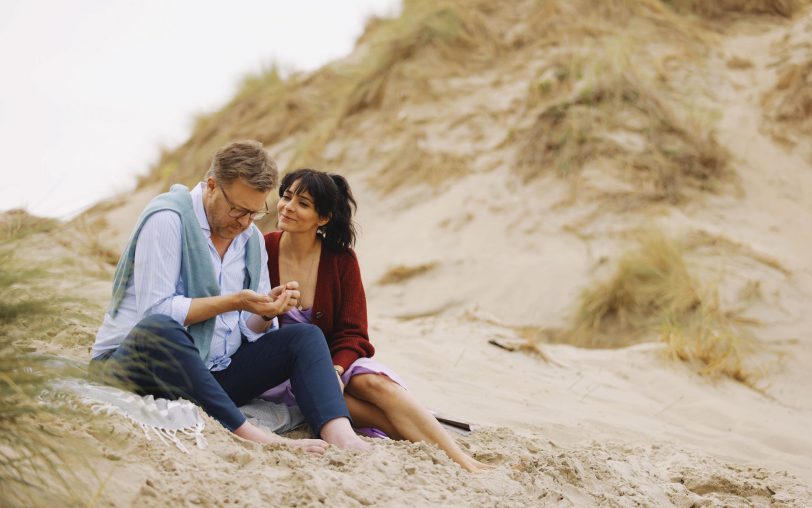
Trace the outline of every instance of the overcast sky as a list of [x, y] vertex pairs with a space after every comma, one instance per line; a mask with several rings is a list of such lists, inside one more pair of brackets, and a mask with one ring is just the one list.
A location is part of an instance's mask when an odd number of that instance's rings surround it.
[[399, 0], [233, 0], [227, 1], [175, 0], [1, 0], [0, 11], [0, 211], [21, 206], [38, 215], [67, 217], [104, 197], [133, 187], [136, 175], [144, 172], [157, 158], [161, 146], [174, 146], [188, 137], [195, 114], [215, 110], [231, 97], [242, 77], [274, 62], [298, 70], [311, 70], [349, 53], [368, 15], [395, 15], [400, 4]]

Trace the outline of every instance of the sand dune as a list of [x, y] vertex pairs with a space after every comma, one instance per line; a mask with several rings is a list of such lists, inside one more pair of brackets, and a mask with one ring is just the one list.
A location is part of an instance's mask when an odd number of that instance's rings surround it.
[[[74, 418], [42, 420], [89, 451], [86, 466], [97, 473], [79, 481], [98, 505], [313, 506], [806, 506], [812, 503], [812, 377], [812, 314], [812, 239], [812, 170], [807, 117], [786, 122], [775, 116], [777, 86], [787, 67], [808, 61], [812, 9], [800, 2], [788, 11], [749, 6], [754, 10], [794, 16], [760, 16], [700, 11], [702, 18], [646, 1], [633, 8], [619, 2], [543, 38], [533, 31], [548, 21], [573, 23], [564, 3], [547, 13], [532, 2], [518, 2], [514, 13], [498, 14], [479, 1], [462, 25], [473, 33], [506, 34], [496, 41], [431, 42], [391, 61], [388, 73], [341, 118], [308, 110], [307, 98], [329, 94], [320, 87], [377, 51], [371, 41], [388, 25], [372, 25], [353, 55], [316, 73], [271, 86], [246, 105], [236, 101], [202, 123], [191, 139], [155, 167], [158, 173], [170, 163], [182, 168], [168, 180], [190, 182], [217, 136], [263, 137], [284, 168], [313, 151], [312, 164], [347, 174], [359, 202], [359, 254], [369, 302], [371, 334], [379, 359], [399, 372], [420, 401], [442, 414], [474, 423], [476, 430], [457, 439], [476, 459], [498, 465], [491, 473], [467, 474], [431, 445], [380, 441], [368, 456], [333, 450], [322, 457], [241, 442], [208, 418], [205, 434], [210, 447], [187, 454], [145, 438], [128, 420], [112, 417], [93, 424]], [[720, 308], [738, 316], [763, 349], [748, 360], [760, 374], [752, 385], [699, 375], [699, 365], [672, 360], [656, 336], [627, 347], [595, 350], [544, 342], [531, 343], [539, 355], [496, 348], [489, 340], [528, 345], [523, 329], [561, 329], [570, 325], [582, 291], [609, 277], [636, 232], [647, 228], [705, 240], [685, 258], [702, 282], [717, 288]], [[71, 224], [16, 240], [18, 258], [45, 265], [49, 278], [31, 282], [30, 293], [53, 291], [72, 298], [59, 302], [60, 316], [11, 322], [3, 330], [10, 339], [37, 351], [84, 361], [109, 293], [111, 267], [105, 253], [120, 250], [141, 207], [169, 182], [147, 179], [136, 193], [102, 204]], [[681, 175], [664, 192], [661, 176], [647, 158], [655, 145], [685, 147], [694, 134], [711, 136], [725, 177]], [[566, 139], [548, 137], [540, 160], [553, 161], [529, 174], [520, 170], [521, 154], [541, 115], [555, 107], [563, 120], [550, 129], [585, 128], [570, 155]], [[583, 105], [584, 88], [603, 83], [606, 76], [636, 77], [632, 97], [653, 89], [659, 104], [640, 105], [624, 95]], [[628, 30], [611, 31], [612, 16], [627, 8], [633, 11]], [[290, 123], [275, 123], [278, 97], [290, 99]], [[71, 503], [48, 489], [35, 495], [36, 504]], [[621, 55], [635, 71], [599, 66]], [[449, 53], [472, 61], [446, 66]], [[651, 119], [668, 110], [669, 128]], [[696, 168], [687, 155], [676, 166]]]

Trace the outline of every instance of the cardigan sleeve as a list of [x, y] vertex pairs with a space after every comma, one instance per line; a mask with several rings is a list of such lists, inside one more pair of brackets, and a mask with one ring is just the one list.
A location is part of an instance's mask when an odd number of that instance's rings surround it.
[[340, 297], [334, 303], [335, 307], [334, 311], [335, 315], [333, 332], [329, 339], [330, 351], [335, 365], [339, 365], [346, 370], [356, 359], [364, 357], [372, 357], [375, 350], [368, 337], [366, 299], [358, 262], [353, 252], [341, 256], [339, 276], [339, 291]]

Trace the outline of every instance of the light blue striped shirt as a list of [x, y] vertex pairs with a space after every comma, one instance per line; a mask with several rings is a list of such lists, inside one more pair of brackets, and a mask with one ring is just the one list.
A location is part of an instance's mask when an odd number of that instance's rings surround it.
[[[128, 284], [117, 314], [113, 317], [106, 313], [92, 349], [92, 356], [96, 357], [105, 351], [117, 348], [135, 325], [145, 317], [154, 314], [165, 314], [181, 324], [185, 321], [192, 299], [185, 296], [185, 286], [181, 276], [181, 246], [182, 224], [178, 214], [169, 210], [156, 212], [148, 218], [140, 232], [136, 246], [133, 275]], [[222, 295], [236, 293], [243, 289], [245, 273], [245, 259], [246, 243], [257, 228], [254, 224], [234, 239], [222, 259], [210, 239], [211, 232], [202, 199], [204, 183], [200, 183], [191, 190], [194, 211], [207, 242], [212, 262]], [[246, 321], [253, 314], [246, 311], [233, 311], [217, 315], [207, 367], [214, 371], [225, 369], [230, 363], [230, 358], [238, 349], [244, 335], [248, 341], [255, 341], [265, 333], [256, 333], [247, 326]], [[266, 294], [271, 290], [267, 265], [268, 257], [263, 245], [261, 249], [261, 274], [257, 293]], [[276, 317], [268, 331], [279, 327]]]

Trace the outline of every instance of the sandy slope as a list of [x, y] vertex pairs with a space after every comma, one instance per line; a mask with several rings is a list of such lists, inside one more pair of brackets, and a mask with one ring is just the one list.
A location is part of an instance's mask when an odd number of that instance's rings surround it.
[[[522, 186], [512, 177], [502, 137], [515, 101], [527, 88], [504, 81], [497, 101], [478, 96], [475, 89], [494, 80], [488, 75], [438, 85], [467, 90], [447, 105], [447, 118], [460, 117], [486, 100], [494, 123], [473, 121], [456, 128], [439, 120], [428, 139], [477, 154], [470, 174], [437, 190], [418, 185], [386, 196], [373, 191], [367, 182], [377, 168], [349, 175], [359, 199], [362, 234], [358, 248], [370, 303], [371, 334], [381, 360], [395, 368], [425, 405], [445, 414], [477, 423], [478, 431], [459, 439], [478, 459], [500, 465], [493, 472], [470, 476], [428, 445], [378, 441], [376, 451], [366, 457], [334, 450], [321, 458], [240, 442], [209, 419], [206, 434], [210, 447], [187, 455], [152, 441], [122, 419], [110, 419], [115, 445], [85, 431], [80, 423], [65, 421], [55, 425], [80, 435], [89, 448], [104, 448], [93, 464], [108, 479], [99, 504], [114, 506], [204, 505], [457, 506], [805, 506], [812, 503], [812, 397], [810, 393], [812, 272], [809, 231], [812, 226], [812, 168], [802, 152], [776, 144], [762, 129], [761, 95], [775, 80], [774, 60], [785, 34], [812, 20], [812, 9], [792, 22], [743, 20], [730, 27], [704, 66], [709, 101], [719, 112], [719, 140], [732, 151], [740, 181], [734, 189], [675, 208], [653, 208], [647, 216], [595, 213], [599, 194], [624, 183], [607, 176], [599, 162], [585, 169], [574, 201], [570, 184], [551, 175]], [[723, 300], [733, 304], [736, 292], [750, 281], [758, 281], [763, 297], [746, 311], [762, 323], [754, 331], [781, 356], [764, 378], [761, 393], [731, 381], [712, 382], [663, 357], [659, 344], [646, 344], [618, 350], [583, 350], [563, 345], [542, 346], [550, 361], [498, 349], [486, 343], [491, 338], [517, 339], [513, 325], [561, 326], [581, 289], [608, 270], [629, 231], [650, 222], [677, 232], [706, 231], [744, 247], [700, 252], [694, 261], [721, 286]], [[102, 213], [113, 233], [108, 244], [120, 248], [141, 206], [157, 189], [124, 198], [126, 206]], [[64, 283], [103, 308], [109, 283], [64, 271]], [[434, 270], [396, 285], [380, 285], [377, 280], [393, 266], [413, 266], [435, 262]], [[80, 329], [74, 342], [38, 342], [39, 349], [81, 359], [92, 338]], [[47, 239], [33, 239], [29, 249], [43, 258], [71, 255], [48, 248]], [[752, 60], [751, 69], [729, 69], [723, 63], [733, 55]], [[344, 152], [374, 160], [374, 149], [346, 146]], [[421, 115], [418, 107], [403, 114]], [[430, 103], [422, 114], [433, 115]]]

